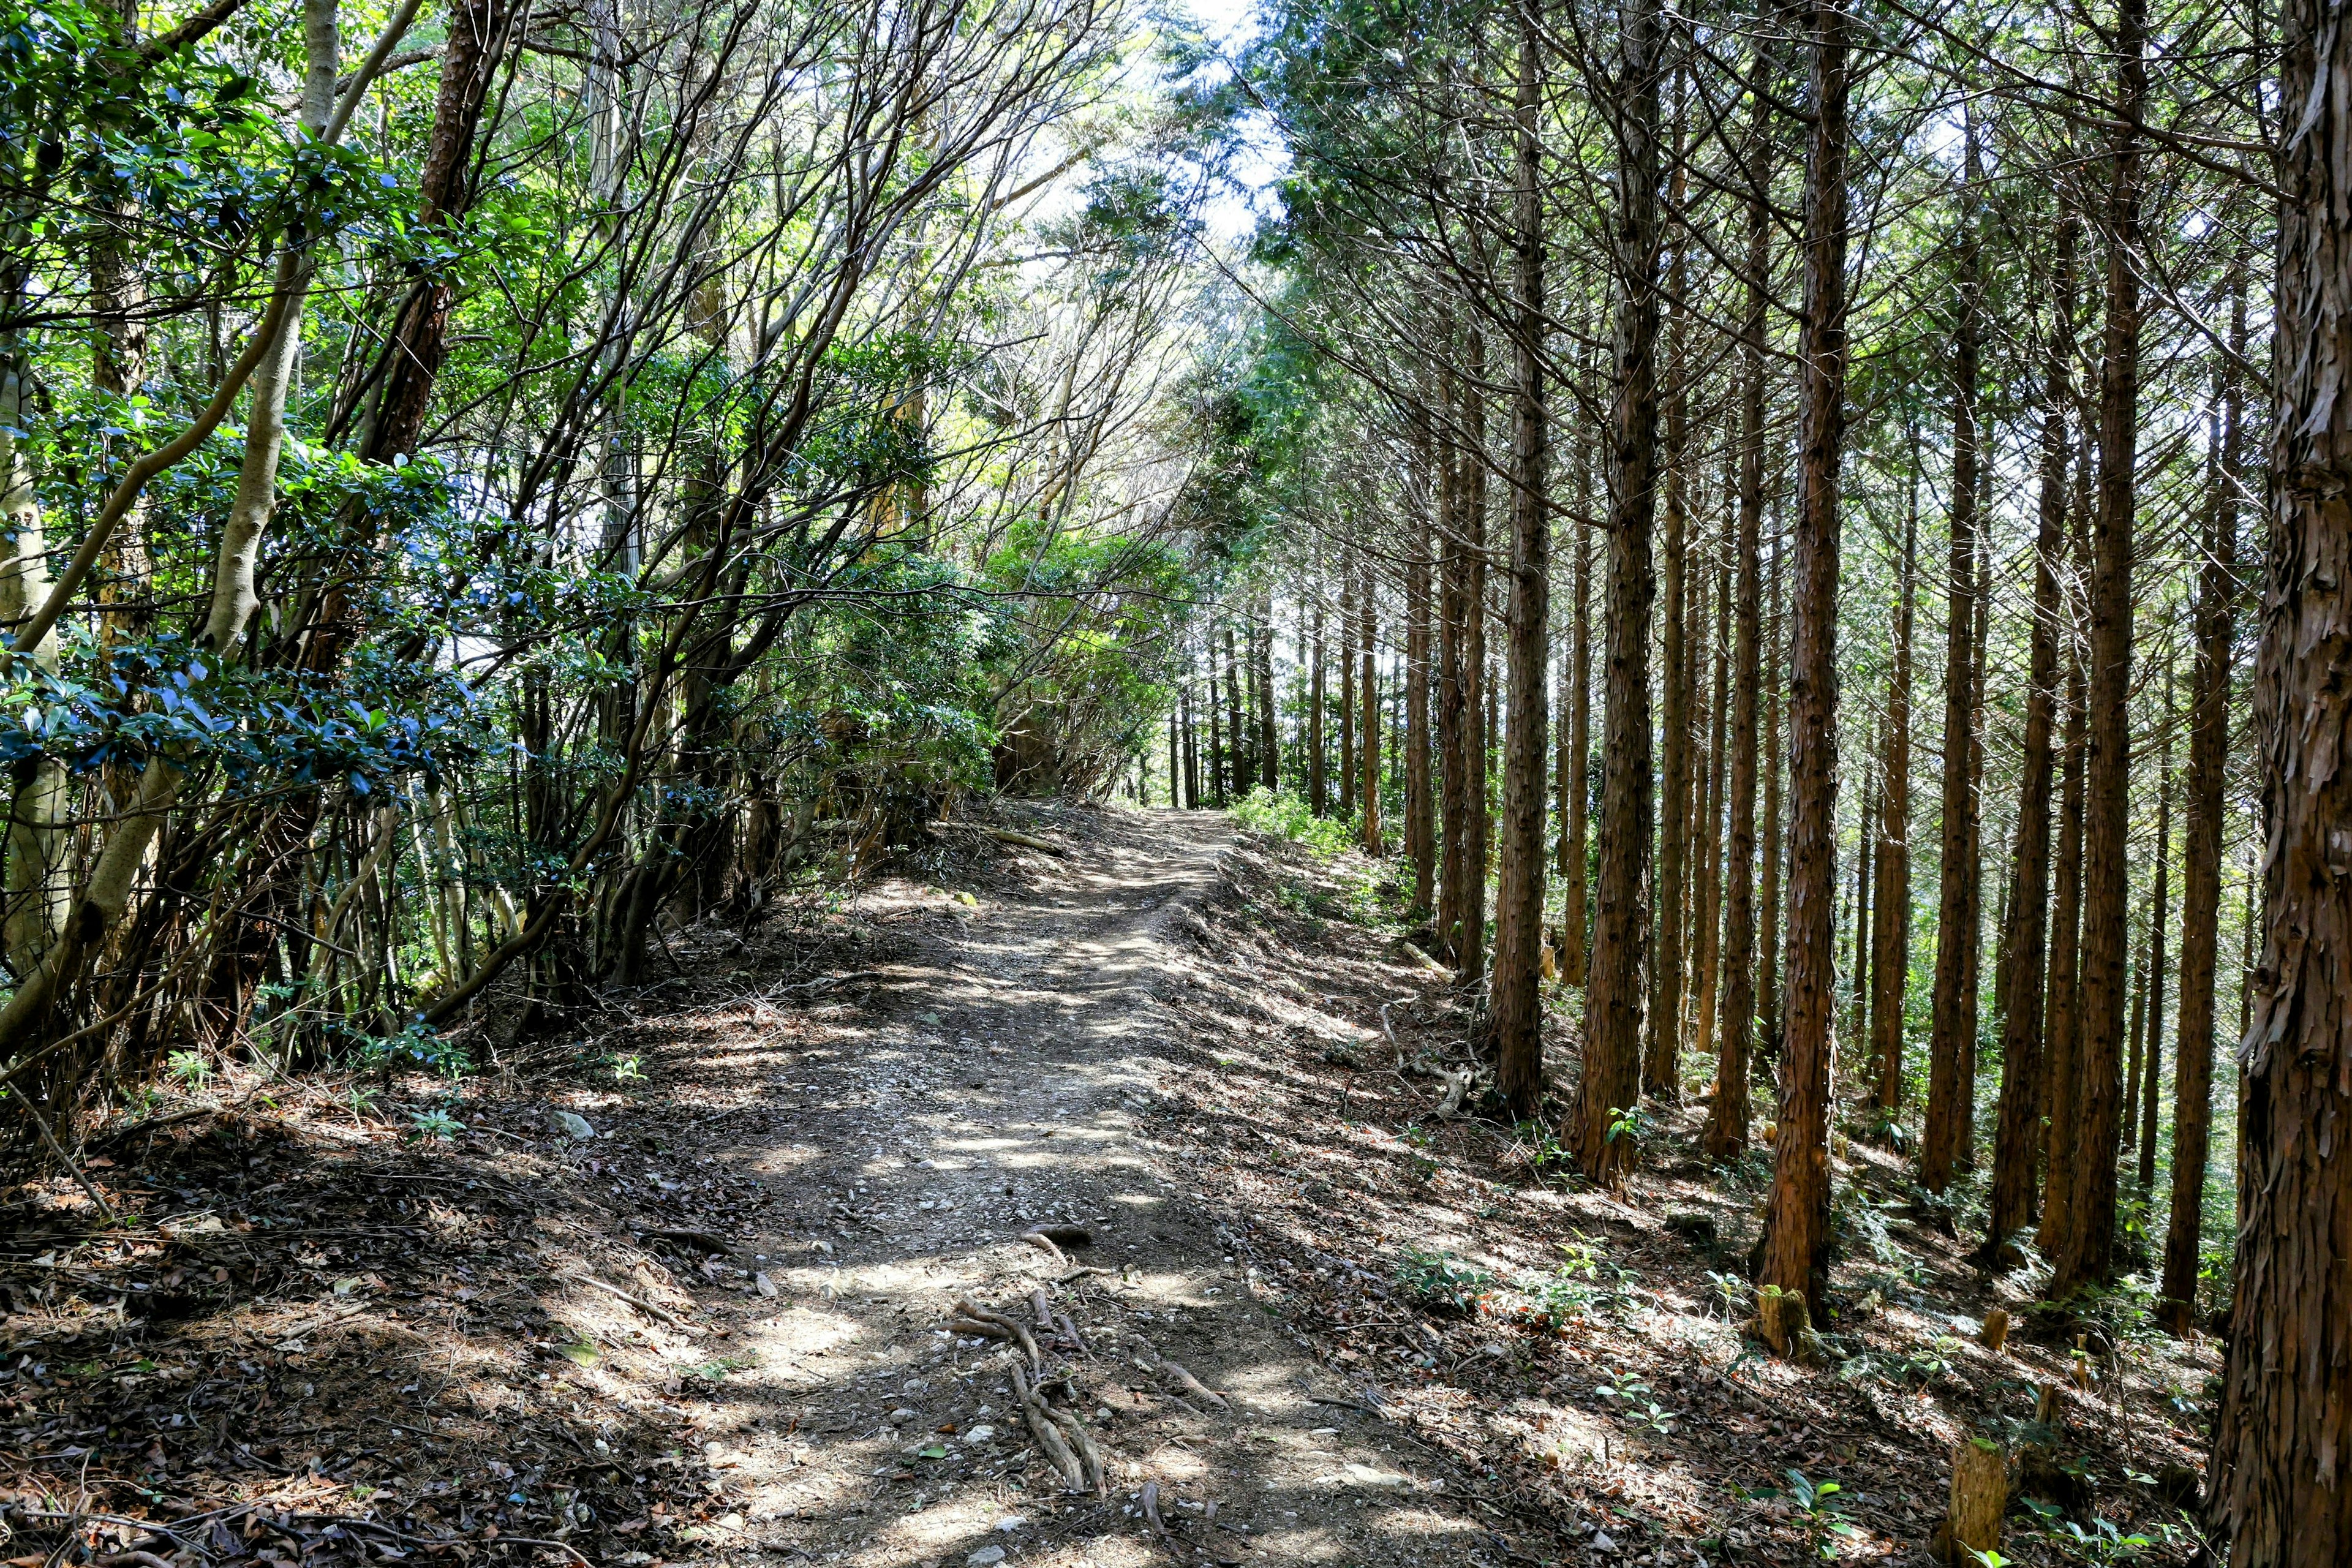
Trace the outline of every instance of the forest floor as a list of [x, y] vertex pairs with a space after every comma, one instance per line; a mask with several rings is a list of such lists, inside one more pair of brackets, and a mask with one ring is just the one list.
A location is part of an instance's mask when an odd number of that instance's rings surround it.
[[[2067, 1515], [2011, 1511], [2008, 1562], [2188, 1561], [2176, 1508], [2193, 1485], [2212, 1348], [2154, 1335], [2126, 1296], [2095, 1321], [2035, 1331], [2025, 1281], [1979, 1273], [1886, 1156], [1841, 1142], [1838, 1265], [1822, 1367], [1769, 1360], [1739, 1333], [1736, 1282], [1769, 1173], [1763, 1155], [1722, 1171], [1687, 1158], [1696, 1111], [1660, 1112], [1628, 1191], [1604, 1194], [1564, 1177], [1543, 1141], [1439, 1107], [1469, 1056], [1467, 1001], [1397, 939], [1378, 868], [1244, 834], [1212, 815], [1029, 808], [999, 820], [1063, 854], [960, 832], [844, 894], [784, 900], [751, 930], [670, 932], [665, 981], [487, 1058], [471, 1077], [326, 1081], [198, 1068], [88, 1146], [80, 1175], [25, 1164], [0, 1189], [0, 1561], [14, 1564], [426, 1562], [852, 1565], [1723, 1563], [1925, 1563], [1958, 1440], [2036, 1446], [2034, 1487]], [[1975, 1331], [1994, 1305], [2021, 1316], [1998, 1352]], [[1090, 1480], [1066, 1489], [1027, 1415]], [[1572, 1032], [1562, 1023], [1550, 1070], [1572, 1075]], [[2041, 1388], [2055, 1389], [2055, 1428], [2032, 1423]]]

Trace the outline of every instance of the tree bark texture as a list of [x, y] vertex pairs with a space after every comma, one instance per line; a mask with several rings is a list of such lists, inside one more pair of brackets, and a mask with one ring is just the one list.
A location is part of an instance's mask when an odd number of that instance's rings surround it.
[[1566, 1134], [1580, 1170], [1592, 1179], [1616, 1184], [1632, 1165], [1633, 1141], [1614, 1134], [1618, 1116], [1636, 1106], [1640, 1097], [1643, 951], [1647, 938], [1644, 874], [1653, 827], [1649, 647], [1654, 577], [1652, 555], [1657, 438], [1659, 70], [1664, 25], [1659, 0], [1632, 0], [1622, 14], [1617, 111], [1620, 153], [1618, 203], [1611, 226], [1614, 402], [1611, 418], [1603, 774], [1597, 858], [1596, 903], [1586, 1003], [1584, 1061]]
[[1507, 625], [1509, 711], [1506, 732], [1496, 941], [1491, 988], [1496, 1049], [1496, 1088], [1515, 1119], [1533, 1120], [1540, 1108], [1543, 1082], [1542, 1011], [1539, 989], [1546, 862], [1545, 850], [1549, 539], [1544, 490], [1547, 456], [1543, 367], [1543, 257], [1537, 114], [1539, 103], [1540, 37], [1532, 0], [1520, 0], [1522, 26], [1515, 110], [1517, 147], [1514, 232], [1510, 584]]
[[[2211, 1111], [2210, 1107], [2221, 866], [2235, 618], [2238, 485], [2241, 481], [2241, 378], [2226, 362], [2220, 371], [2210, 449], [2210, 501], [2196, 615], [2196, 661], [2189, 716], [2189, 755], [2184, 803], [2183, 889], [2171, 1192], [2158, 1305], [2158, 1318], [2177, 1335], [2194, 1326]], [[2245, 330], [2244, 273], [2242, 263], [2231, 272], [2231, 352], [2242, 359]]]
[[1801, 471], [1794, 538], [1790, 704], [1790, 908], [1785, 946], [1785, 1025], [1774, 1179], [1767, 1213], [1760, 1284], [1822, 1300], [1827, 1262], [1830, 1193], [1827, 1132], [1832, 1093], [1830, 1040], [1834, 979], [1836, 617], [1840, 540], [1839, 492], [1844, 430], [1849, 61], [1848, 18], [1834, 0], [1809, 5], [1805, 25], [1812, 44], [1810, 90], [1812, 126], [1805, 187], [1803, 299], [1801, 321]]
[[2071, 406], [2073, 229], [2062, 221], [2057, 235], [2049, 319], [2040, 462], [2033, 604], [2008, 920], [1999, 979], [2002, 1075], [1997, 1115], [1987, 1255], [1994, 1257], [2033, 1219], [2039, 1166], [2043, 1069], [2043, 978], [2047, 956], [2051, 820], [2061, 605], [2059, 575], [2063, 559], [2068, 459], [2067, 412]]
[[2088, 721], [2084, 807], [2083, 921], [2079, 952], [2080, 1029], [2075, 1072], [2081, 1087], [2072, 1173], [2074, 1190], [2049, 1288], [2053, 1300], [2114, 1278], [2116, 1174], [2126, 999], [2129, 742], [2127, 706], [2131, 676], [2132, 596], [2140, 330], [2137, 123], [2147, 94], [2145, 0], [2120, 0], [2116, 27], [2119, 129], [2111, 155], [2106, 239], [2110, 248], [2100, 404], [2098, 496], [2089, 573]]
[[2264, 784], [2263, 938], [2250, 1026], [2241, 1045], [2240, 1225], [2229, 1353], [2209, 1482], [2212, 1522], [2233, 1563], [2274, 1568], [2321, 1568], [2352, 1559], [2352, 772], [2341, 764], [2352, 709], [2352, 37], [2337, 7], [2293, 0], [2280, 13], [2282, 130], [2270, 529], [2253, 694]]

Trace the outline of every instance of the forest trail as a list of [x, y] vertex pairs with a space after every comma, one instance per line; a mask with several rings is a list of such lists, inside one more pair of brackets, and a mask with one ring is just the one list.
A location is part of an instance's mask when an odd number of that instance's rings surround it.
[[[1484, 1534], [1446, 1491], [1446, 1477], [1360, 1406], [1361, 1394], [1300, 1353], [1254, 1300], [1218, 1228], [1138, 1122], [1175, 1070], [1166, 1049], [1182, 1030], [1160, 997], [1175, 983], [1171, 934], [1214, 879], [1230, 834], [1220, 816], [1100, 814], [1100, 832], [1030, 891], [952, 920], [875, 973], [860, 1047], [788, 1054], [772, 1079], [807, 1114], [719, 1158], [800, 1194], [821, 1170], [837, 1196], [798, 1237], [769, 1239], [778, 1300], [751, 1301], [738, 1340], [754, 1369], [730, 1379], [709, 1440], [745, 1528], [741, 1537], [865, 1568], [1006, 1562], [1102, 1567], [1160, 1561], [1354, 1563], [1475, 1561]], [[1035, 1329], [1048, 1377], [1069, 1368], [1054, 1403], [1080, 1413], [1101, 1451], [1107, 1499], [1067, 1496], [1040, 1477], [1008, 1378], [1017, 1350], [942, 1331], [961, 1300], [1034, 1325], [1030, 1292], [1043, 1289], [1084, 1339], [1084, 1352]], [[1092, 1241], [1062, 1262], [1021, 1235], [1038, 1226], [1080, 1226]], [[1192, 1393], [1160, 1361], [1179, 1364], [1214, 1395]], [[1142, 1514], [1141, 1492], [1155, 1482], [1158, 1525]]]
[[[1138, 1122], [1174, 1069], [1166, 1047], [1179, 1030], [1159, 995], [1171, 981], [1171, 931], [1213, 880], [1230, 834], [1219, 816], [1106, 814], [1101, 833], [1026, 897], [999, 900], [878, 970], [862, 1051], [800, 1055], [783, 1073], [812, 1115], [724, 1155], [748, 1173], [800, 1185], [824, 1167], [842, 1195], [772, 1279], [782, 1293], [738, 1335], [759, 1371], [726, 1380], [737, 1406], [712, 1425], [751, 1541], [767, 1537], [860, 1568], [1001, 1561], [1055, 1566], [1178, 1561], [1462, 1561], [1466, 1541], [1439, 1475], [1390, 1452], [1348, 1388], [1294, 1349], [1253, 1301], [1217, 1232]], [[1101, 1453], [1108, 1499], [1074, 1498], [1040, 1477], [1009, 1380], [1017, 1347], [942, 1333], [961, 1300], [1033, 1327], [1049, 1378], [1069, 1368], [1053, 1403], [1081, 1415]], [[1044, 1290], [1085, 1342], [1083, 1351], [1034, 1325], [1032, 1290]], [[1020, 1237], [1037, 1226], [1086, 1229], [1066, 1263]], [[1139, 1507], [1153, 1482], [1157, 1527]]]
[[[2176, 1500], [2195, 1484], [2191, 1395], [2217, 1364], [2211, 1342], [2179, 1343], [2118, 1309], [2092, 1350], [2025, 1329], [1991, 1346], [1975, 1327], [1996, 1306], [2026, 1321], [2032, 1280], [1979, 1275], [1888, 1153], [1849, 1143], [1837, 1158], [1849, 1232], [1826, 1367], [1765, 1358], [1736, 1325], [1768, 1158], [1713, 1167], [1691, 1156], [1697, 1109], [1664, 1112], [1622, 1194], [1568, 1179], [1528, 1131], [1448, 1109], [1476, 1066], [1475, 997], [1404, 947], [1391, 867], [1233, 829], [1223, 816], [1024, 805], [939, 834], [847, 886], [779, 899], [758, 921], [669, 929], [655, 958], [665, 977], [520, 1030], [486, 1020], [478, 1072], [301, 1080], [242, 1063], [94, 1139], [86, 1166], [0, 1187], [0, 1521], [22, 1541], [229, 1568], [293, 1561], [321, 1568], [425, 1554], [494, 1563], [1135, 1568], [1150, 1564], [1781, 1564], [1806, 1560], [1832, 1524], [1854, 1557], [1916, 1563], [1941, 1513], [1951, 1446], [1973, 1431], [2061, 1443], [2048, 1497], [2160, 1538], [2145, 1561], [2188, 1561]], [[967, 1308], [1024, 1325], [1056, 1424], [1042, 1447], [1014, 1393], [1028, 1353], [954, 1321]], [[2002, 1550], [2022, 1565], [2074, 1561], [2056, 1535], [2024, 1529]], [[1046, 1448], [1095, 1448], [1100, 1484], [1069, 1489]], [[1839, 1486], [1834, 1517], [1790, 1508], [1795, 1474]], [[1039, 1227], [1085, 1231], [1055, 1251], [1024, 1239]], [[1574, 1037], [1561, 1027], [1552, 1075], [1569, 1082]]]

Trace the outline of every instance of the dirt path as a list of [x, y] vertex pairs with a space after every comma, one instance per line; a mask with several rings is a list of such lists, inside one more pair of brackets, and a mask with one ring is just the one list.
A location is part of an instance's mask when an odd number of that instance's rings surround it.
[[[736, 1372], [708, 1424], [710, 1458], [737, 1510], [709, 1540], [866, 1567], [940, 1563], [1128, 1564], [1157, 1561], [1356, 1563], [1478, 1561], [1486, 1537], [1460, 1510], [1432, 1456], [1383, 1427], [1255, 1306], [1217, 1230], [1137, 1124], [1172, 1069], [1167, 1047], [1180, 1032], [1154, 993], [1182, 982], [1171, 936], [1214, 877], [1227, 831], [1220, 818], [1100, 814], [1094, 839], [1042, 875], [1035, 892], [972, 905], [948, 894], [910, 954], [882, 965], [858, 1021], [826, 1049], [738, 1057], [805, 1112], [725, 1155], [738, 1169], [791, 1187], [805, 1208], [812, 1181], [828, 1184], [830, 1205], [761, 1246], [777, 1298], [746, 1300]], [[1068, 1369], [1052, 1401], [1080, 1417], [1102, 1453], [1106, 1496], [1068, 1496], [1023, 1426], [1011, 1382], [1017, 1349], [943, 1330], [959, 1299], [1034, 1323], [1029, 1293], [1042, 1288], [1086, 1341], [1083, 1351], [1038, 1331], [1047, 1380]], [[1034, 1226], [1080, 1226], [1093, 1239], [1064, 1263], [1019, 1237]], [[1184, 1365], [1226, 1408], [1146, 1366], [1162, 1359]], [[1169, 1535], [1161, 1539], [1139, 1507], [1148, 1482]]]

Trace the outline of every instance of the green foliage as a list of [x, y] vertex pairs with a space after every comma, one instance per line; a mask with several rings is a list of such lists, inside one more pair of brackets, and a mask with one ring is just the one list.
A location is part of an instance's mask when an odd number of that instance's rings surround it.
[[435, 1108], [411, 1113], [411, 1135], [415, 1140], [428, 1142], [451, 1139], [465, 1129], [465, 1124], [444, 1109]]
[[1422, 1309], [1437, 1316], [1467, 1316], [1474, 1313], [1493, 1289], [1493, 1275], [1446, 1253], [1410, 1246], [1394, 1268], [1393, 1277], [1402, 1294]]
[[1235, 823], [1245, 828], [1297, 843], [1327, 857], [1337, 857], [1351, 847], [1350, 825], [1338, 818], [1315, 816], [1306, 798], [1287, 790], [1270, 791], [1260, 785], [1230, 808]]

